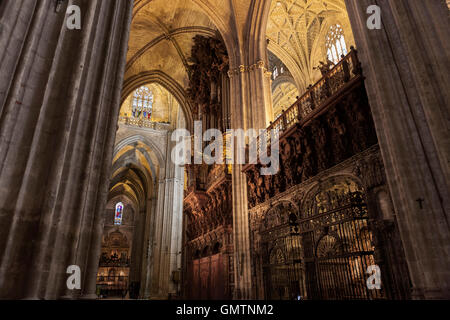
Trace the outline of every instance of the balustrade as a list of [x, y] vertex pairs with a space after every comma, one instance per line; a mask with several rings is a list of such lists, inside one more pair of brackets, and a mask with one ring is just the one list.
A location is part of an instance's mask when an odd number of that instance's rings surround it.
[[[331, 100], [337, 94], [354, 80], [359, 79], [362, 75], [360, 64], [357, 55], [357, 51], [352, 47], [350, 53], [348, 54], [315, 84], [309, 87], [307, 91], [290, 107], [285, 111], [269, 126], [264, 134], [268, 145], [270, 144], [271, 138], [270, 133], [272, 129], [279, 133], [275, 136], [280, 137], [284, 131], [286, 131], [296, 124], [303, 125], [313, 118], [317, 114], [321, 112], [328, 107]], [[261, 136], [257, 138], [258, 151], [261, 147]]]

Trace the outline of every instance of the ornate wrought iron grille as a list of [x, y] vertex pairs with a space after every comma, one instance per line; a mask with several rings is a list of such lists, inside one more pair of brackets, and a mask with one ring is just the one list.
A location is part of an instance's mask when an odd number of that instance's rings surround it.
[[326, 201], [313, 201], [307, 209], [306, 215], [298, 222], [304, 251], [304, 265], [306, 277], [306, 288], [309, 299], [329, 299], [333, 300], [352, 299], [378, 299], [384, 297], [381, 290], [368, 290], [367, 279], [371, 276], [366, 273], [368, 267], [375, 264], [373, 239], [368, 220], [367, 206], [360, 191], [350, 192], [346, 194], [341, 194], [337, 191], [319, 194], [315, 200], [326, 197]]
[[297, 217], [288, 206], [281, 208], [277, 208], [266, 218], [261, 235], [263, 256], [262, 257], [264, 281], [266, 299], [273, 300], [294, 300], [299, 298], [305, 296], [305, 282], [302, 258], [301, 240], [297, 225], [295, 223]]
[[[368, 267], [375, 264], [374, 253], [373, 237], [368, 218], [367, 206], [362, 192], [349, 190], [345, 192], [336, 189], [318, 193], [311, 199], [305, 203], [303, 214], [299, 217], [289, 208], [271, 210], [265, 220], [260, 233], [261, 237], [262, 260], [264, 288], [266, 299], [279, 300], [309, 299], [332, 300], [371, 299], [384, 299], [384, 290], [370, 290], [367, 285], [367, 280], [371, 274], [366, 274]], [[291, 212], [282, 212], [287, 210]]]

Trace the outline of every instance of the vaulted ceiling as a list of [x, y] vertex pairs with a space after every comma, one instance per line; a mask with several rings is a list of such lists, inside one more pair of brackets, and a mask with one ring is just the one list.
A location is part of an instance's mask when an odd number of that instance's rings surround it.
[[[249, 17], [250, 0], [219, 1], [213, 0], [135, 0], [127, 60], [125, 81], [146, 72], [154, 71], [161, 72], [184, 90], [188, 89], [189, 73], [188, 66], [194, 35], [215, 36], [221, 34], [224, 39], [245, 39], [246, 24]], [[343, 28], [348, 47], [355, 45], [344, 0], [271, 0], [266, 35], [269, 41], [268, 49], [280, 59], [289, 69], [300, 95], [305, 91], [308, 85], [312, 84], [320, 78], [320, 72], [313, 69], [326, 59], [325, 38], [331, 26], [339, 23]]]
[[274, 88], [272, 95], [273, 97], [273, 106], [274, 114], [275, 118], [279, 116], [282, 112], [287, 110], [297, 99], [299, 92], [294, 84], [290, 82], [283, 82]]
[[[178, 118], [178, 111], [180, 110], [180, 106], [175, 98], [167, 89], [160, 85], [156, 83], [149, 84], [144, 84], [150, 91], [153, 95], [152, 116], [152, 121], [157, 122], [171, 124], [173, 129], [180, 123], [177, 123]], [[125, 117], [130, 117], [132, 114], [132, 106], [133, 92], [125, 99], [121, 107], [120, 116]]]
[[192, 39], [196, 35], [213, 36], [217, 34], [217, 29], [205, 13], [191, 0], [136, 0], [131, 29], [125, 79], [143, 72], [154, 70], [160, 70], [179, 83], [183, 88], [187, 88], [189, 78], [187, 65], [193, 43]]
[[109, 198], [111, 199], [120, 195], [125, 195], [134, 202], [136, 208], [141, 208], [145, 207], [146, 201], [153, 191], [153, 186], [160, 173], [160, 162], [153, 149], [143, 141], [134, 141], [130, 140], [129, 142], [120, 147], [116, 146], [117, 149], [114, 156], [112, 170], [112, 174], [110, 183]]
[[318, 66], [320, 61], [325, 61], [326, 57], [325, 42], [326, 35], [331, 26], [335, 24], [340, 24], [344, 30], [346, 41], [349, 47], [354, 44], [353, 37], [345, 5], [344, 0], [273, 0], [270, 7], [269, 21], [267, 27], [267, 37], [269, 41], [269, 50], [275, 54], [288, 67], [294, 78], [299, 90], [303, 92], [309, 84], [312, 84], [320, 78], [320, 73], [312, 68]]

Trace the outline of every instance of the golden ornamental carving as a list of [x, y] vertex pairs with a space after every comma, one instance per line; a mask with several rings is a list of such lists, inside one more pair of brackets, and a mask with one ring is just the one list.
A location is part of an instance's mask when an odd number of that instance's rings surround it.
[[[261, 60], [260, 60], [256, 63], [248, 66], [244, 65], [240, 65], [238, 68], [230, 69], [228, 72], [229, 79], [230, 78], [234, 77], [233, 76], [248, 72], [250, 72], [261, 68], [266, 76], [267, 70], [265, 62]], [[271, 74], [270, 72], [270, 74], [269, 77]]]

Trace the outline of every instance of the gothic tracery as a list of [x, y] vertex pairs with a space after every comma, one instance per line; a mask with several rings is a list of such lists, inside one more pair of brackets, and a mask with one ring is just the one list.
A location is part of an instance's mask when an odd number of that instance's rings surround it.
[[347, 17], [345, 4], [343, 0], [331, 0], [321, 1], [309, 0], [305, 1], [301, 0], [281, 0], [277, 1], [272, 1], [267, 29], [267, 36], [269, 40], [269, 44], [268, 48], [278, 56], [283, 62], [287, 64], [291, 72], [293, 72], [297, 85], [304, 89], [309, 85], [315, 83], [321, 75], [313, 68], [318, 66], [320, 61], [326, 62], [327, 52], [325, 45], [325, 39], [330, 27], [334, 24], [339, 23], [344, 29], [348, 35], [347, 42], [348, 49], [354, 43], [352, 38], [350, 24]]
[[[370, 0], [187, 0], [59, 1], [2, 0], [0, 10], [0, 299], [274, 299], [278, 300], [327, 299], [441, 299], [450, 297], [448, 242], [450, 238], [448, 223], [449, 193], [448, 102], [448, 1], [376, 1], [383, 18], [381, 28], [369, 29], [367, 22]], [[183, 132], [183, 142], [201, 141], [182, 157], [197, 158], [210, 141], [203, 134], [214, 131], [216, 141], [230, 142], [234, 132], [267, 129], [256, 137], [244, 137], [243, 163], [236, 163], [238, 156], [229, 145], [182, 166], [174, 160], [178, 144], [173, 134]], [[280, 161], [274, 174], [262, 174], [271, 165], [260, 159], [269, 152]], [[70, 24], [70, 8], [82, 16], [80, 29]], [[380, 275], [375, 286], [366, 281], [370, 271]], [[255, 162], [249, 154], [256, 149], [260, 156]], [[227, 163], [209, 163], [214, 156]]]

